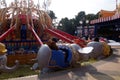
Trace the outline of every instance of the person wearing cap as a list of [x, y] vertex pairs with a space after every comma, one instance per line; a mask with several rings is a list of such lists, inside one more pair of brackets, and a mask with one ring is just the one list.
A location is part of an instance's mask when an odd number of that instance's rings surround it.
[[11, 72], [17, 69], [18, 65], [19, 65], [19, 61], [17, 59], [15, 62], [16, 65], [12, 66], [13, 67], [9, 67], [5, 64], [7, 64], [7, 58], [6, 54], [7, 50], [5, 44], [1, 43], [0, 44], [0, 71], [5, 72]]
[[7, 51], [7, 50], [4, 44], [2, 43], [0, 43], [0, 55], [4, 55]]

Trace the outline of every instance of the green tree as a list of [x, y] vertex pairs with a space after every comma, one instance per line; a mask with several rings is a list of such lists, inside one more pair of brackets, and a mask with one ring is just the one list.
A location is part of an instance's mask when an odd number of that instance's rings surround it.
[[51, 18], [52, 20], [58, 18], [56, 17], [54, 12], [50, 10], [48, 13], [48, 14]]
[[[84, 25], [85, 26], [89, 24], [86, 24], [86, 20], [88, 20], [90, 23], [90, 21], [98, 18], [98, 13], [96, 14], [88, 14], [86, 15], [85, 11], [80, 11], [75, 17], [75, 18], [69, 20], [66, 16], [66, 18], [62, 18], [59, 23], [58, 28], [59, 29], [70, 34], [74, 35], [75, 31], [76, 31], [78, 26], [83, 26]], [[80, 21], [82, 21], [82, 24], [80, 24]]]
[[87, 14], [86, 17], [86, 19], [90, 21], [98, 18], [98, 14]]
[[76, 26], [79, 26], [80, 25], [80, 21], [85, 21], [86, 17], [86, 13], [84, 11], [80, 11], [82, 12], [79, 12], [75, 18], [75, 22]]
[[58, 30], [59, 29], [72, 35], [74, 35], [75, 28], [74, 25], [74, 19], [69, 20], [68, 18], [64, 18], [60, 20], [62, 21], [59, 22]]

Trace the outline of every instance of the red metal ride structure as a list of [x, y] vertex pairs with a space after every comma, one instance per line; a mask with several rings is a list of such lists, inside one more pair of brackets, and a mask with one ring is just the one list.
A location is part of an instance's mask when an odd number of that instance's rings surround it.
[[45, 10], [40, 9], [38, 4], [36, 6], [32, 0], [16, 0], [10, 4], [9, 8], [4, 0], [0, 0], [2, 1], [0, 2], [2, 7], [0, 9], [0, 41], [4, 43], [6, 43], [5, 44], [7, 48], [9, 53], [12, 51], [16, 51], [20, 49], [20, 48], [24, 48], [27, 51], [32, 50], [36, 50], [37, 53], [38, 48], [45, 43], [46, 43], [46, 41], [52, 37], [56, 37], [66, 42], [71, 43], [75, 43], [77, 39], [77, 43], [82, 47], [84, 47], [84, 40], [80, 39], [77, 37], [71, 35], [59, 30], [55, 29], [52, 25], [52, 21], [50, 17]]

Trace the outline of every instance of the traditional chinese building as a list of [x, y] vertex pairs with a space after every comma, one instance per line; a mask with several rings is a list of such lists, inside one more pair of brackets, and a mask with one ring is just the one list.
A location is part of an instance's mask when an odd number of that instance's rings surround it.
[[97, 36], [102, 37], [106, 37], [108, 39], [117, 40], [115, 41], [120, 41], [120, 5], [118, 5], [116, 9], [113, 11], [101, 10], [99, 13], [99, 18], [91, 21], [90, 24], [95, 26], [93, 27], [95, 28], [94, 31], [94, 35]]

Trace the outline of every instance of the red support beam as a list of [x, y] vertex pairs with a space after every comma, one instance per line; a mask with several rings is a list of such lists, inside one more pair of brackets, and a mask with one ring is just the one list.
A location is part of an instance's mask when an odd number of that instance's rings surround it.
[[6, 36], [10, 34], [15, 28], [14, 26], [12, 27], [11, 27], [5, 32], [0, 36], [0, 41], [1, 41], [6, 38]]
[[61, 39], [66, 41], [67, 42], [72, 43], [74, 42], [70, 39], [54, 31], [50, 29], [45, 29], [45, 31]]
[[79, 39], [75, 36], [73, 36], [65, 32], [61, 31], [57, 29], [52, 29], [57, 32], [58, 32], [58, 33], [63, 35], [71, 39]]
[[82, 42], [86, 42], [85, 41], [75, 36], [73, 36], [67, 33], [57, 29], [52, 29], [55, 31], [60, 34], [65, 36], [70, 39], [78, 39]]
[[41, 40], [37, 34], [34, 30], [32, 26], [30, 26], [30, 29], [37, 40], [40, 45], [44, 45], [43, 44]]
[[78, 44], [82, 47], [86, 46], [84, 45], [85, 41], [75, 36], [73, 36], [67, 33], [57, 29], [51, 29], [54, 31], [62, 35], [63, 35], [68, 38], [75, 41], [73, 42]]

